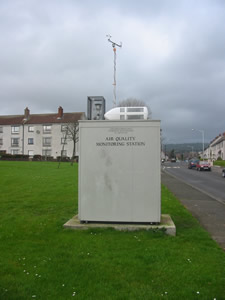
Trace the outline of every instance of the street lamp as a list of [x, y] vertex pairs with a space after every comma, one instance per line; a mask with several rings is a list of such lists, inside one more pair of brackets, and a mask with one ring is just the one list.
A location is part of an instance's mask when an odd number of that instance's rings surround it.
[[167, 145], [166, 142], [167, 144], [170, 140], [171, 142], [171, 138], [165, 138], [164, 149], [165, 147], [165, 161], [167, 161], [167, 148], [166, 150]]
[[202, 154], [203, 160], [204, 158], [204, 130], [196, 129], [192, 129], [192, 131], [198, 131], [202, 133], [202, 140], [203, 150]]

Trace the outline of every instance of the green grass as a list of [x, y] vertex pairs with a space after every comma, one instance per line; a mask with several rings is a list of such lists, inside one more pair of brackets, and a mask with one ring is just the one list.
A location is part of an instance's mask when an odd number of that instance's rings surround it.
[[215, 161], [214, 160], [213, 165], [224, 167], [225, 167], [225, 161], [223, 160], [217, 160], [219, 161]]
[[209, 236], [207, 232], [203, 230], [197, 221], [163, 185], [162, 190], [162, 213], [167, 213], [171, 215], [177, 227], [177, 237], [171, 237], [160, 231], [118, 232], [111, 229], [103, 230], [74, 231], [62, 228], [65, 222], [77, 213], [77, 199], [78, 195], [77, 164], [62, 163], [59, 170], [56, 163], [32, 162], [12, 162], [0, 161], [0, 168], [0, 278], [0, 299], [52, 299], [56, 300], [69, 299], [144, 299], [225, 299], [225, 253]]

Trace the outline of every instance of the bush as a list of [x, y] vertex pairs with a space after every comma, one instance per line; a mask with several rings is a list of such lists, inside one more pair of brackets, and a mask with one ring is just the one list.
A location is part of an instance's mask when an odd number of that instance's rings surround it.
[[42, 156], [40, 155], [34, 155], [32, 160], [35, 161], [41, 161], [42, 160]]
[[70, 158], [69, 157], [65, 157], [57, 156], [57, 161], [60, 162], [70, 162]]
[[43, 155], [42, 160], [50, 161], [54, 161], [54, 158], [52, 156], [48, 156], [46, 157], [44, 156]]
[[1, 153], [1, 160], [5, 160], [20, 161], [28, 161], [29, 159], [29, 155], [19, 154], [14, 154], [14, 155], [6, 153]]
[[38, 155], [34, 155], [33, 160], [36, 161], [54, 161], [54, 158], [51, 156], [47, 156], [43, 155], [45, 156]]
[[8, 158], [12, 158], [12, 155], [10, 154], [5, 153], [1, 153], [1, 158], [3, 159]]
[[29, 159], [29, 155], [20, 154], [16, 154], [11, 156], [15, 157], [13, 158], [19, 159], [23, 159], [28, 160]]

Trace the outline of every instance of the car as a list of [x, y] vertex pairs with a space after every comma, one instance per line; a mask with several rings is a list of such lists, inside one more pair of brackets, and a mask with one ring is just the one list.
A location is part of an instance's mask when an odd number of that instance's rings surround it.
[[196, 168], [199, 172], [200, 171], [204, 170], [211, 171], [211, 167], [210, 163], [209, 163], [206, 161], [200, 161], [196, 164]]
[[200, 161], [197, 159], [192, 159], [188, 161], [188, 167], [189, 169], [196, 168], [196, 164]]
[[225, 169], [223, 169], [222, 172], [222, 177], [224, 177], [225, 179]]
[[176, 158], [171, 158], [171, 162], [176, 162]]

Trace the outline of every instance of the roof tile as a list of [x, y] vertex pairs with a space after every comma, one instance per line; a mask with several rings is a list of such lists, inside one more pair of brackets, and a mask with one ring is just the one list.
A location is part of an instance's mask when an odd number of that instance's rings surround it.
[[77, 120], [85, 119], [85, 113], [83, 112], [75, 112], [71, 113], [64, 113], [62, 118], [58, 118], [58, 114], [30, 114], [28, 120], [24, 119], [24, 115], [16, 115], [0, 116], [0, 125], [12, 125], [33, 124], [42, 124], [63, 123], [73, 123], [79, 121]]

